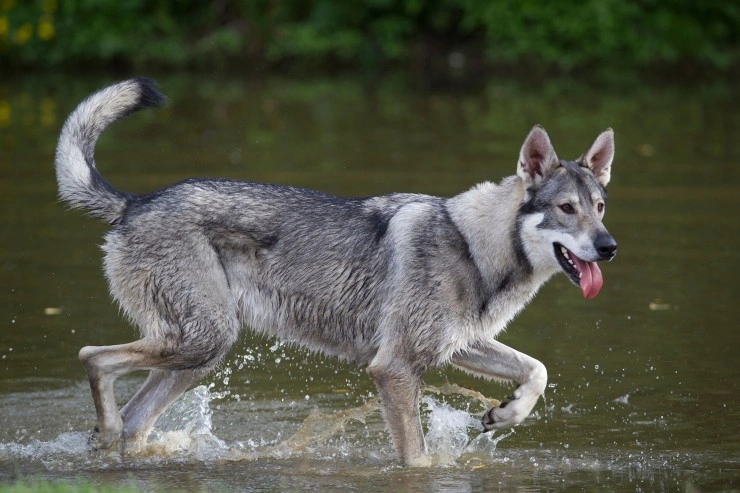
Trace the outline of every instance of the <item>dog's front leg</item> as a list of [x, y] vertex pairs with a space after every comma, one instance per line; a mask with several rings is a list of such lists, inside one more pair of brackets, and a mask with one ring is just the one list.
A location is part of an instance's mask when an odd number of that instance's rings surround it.
[[454, 365], [469, 373], [489, 379], [513, 381], [520, 384], [508, 400], [493, 408], [484, 414], [482, 421], [485, 431], [510, 427], [519, 424], [528, 416], [535, 405], [540, 395], [544, 394], [547, 382], [547, 372], [545, 366], [537, 360], [496, 341], [483, 342], [454, 355], [451, 361]]
[[384, 418], [391, 435], [396, 454], [404, 465], [414, 467], [427, 467], [432, 463], [427, 451], [420, 418], [420, 402], [421, 372], [414, 370], [407, 364], [391, 358], [384, 358], [380, 352], [373, 360], [367, 370], [374, 380], [379, 391]]

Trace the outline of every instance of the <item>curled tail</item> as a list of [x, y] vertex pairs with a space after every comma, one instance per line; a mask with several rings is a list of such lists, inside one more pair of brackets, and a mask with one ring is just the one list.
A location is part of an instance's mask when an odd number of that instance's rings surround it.
[[70, 115], [63, 126], [56, 149], [55, 166], [59, 193], [59, 197], [75, 208], [85, 209], [93, 216], [113, 224], [120, 219], [131, 195], [116, 189], [101, 176], [94, 163], [94, 147], [99, 136], [110, 124], [132, 112], [145, 108], [161, 106], [167, 100], [156, 88], [152, 80], [140, 78], [120, 82], [100, 90], [83, 100]]

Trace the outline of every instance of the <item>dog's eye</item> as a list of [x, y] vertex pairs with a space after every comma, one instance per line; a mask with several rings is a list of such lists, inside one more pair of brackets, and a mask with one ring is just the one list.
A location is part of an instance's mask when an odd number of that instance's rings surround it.
[[603, 203], [598, 203], [597, 208], [597, 209], [599, 213], [603, 212], [605, 208], [605, 204]]
[[566, 203], [559, 206], [559, 207], [564, 213], [569, 214], [573, 214], [575, 211], [573, 207], [570, 203]]

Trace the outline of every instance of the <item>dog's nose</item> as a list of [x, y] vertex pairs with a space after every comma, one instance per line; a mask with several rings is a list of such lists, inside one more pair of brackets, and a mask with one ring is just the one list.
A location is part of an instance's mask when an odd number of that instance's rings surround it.
[[594, 242], [594, 246], [597, 252], [602, 260], [611, 260], [616, 254], [617, 248], [617, 244], [615, 240], [611, 235], [607, 234], [602, 234], [596, 237]]

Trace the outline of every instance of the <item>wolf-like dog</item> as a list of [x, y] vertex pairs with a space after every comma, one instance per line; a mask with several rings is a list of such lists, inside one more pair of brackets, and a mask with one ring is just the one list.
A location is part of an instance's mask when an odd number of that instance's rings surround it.
[[[88, 376], [98, 420], [91, 439], [95, 447], [128, 450], [144, 444], [159, 415], [192, 384], [220, 363], [243, 327], [366, 367], [378, 388], [384, 417], [399, 461], [408, 466], [430, 465], [419, 411], [422, 377], [427, 369], [449, 364], [477, 376], [519, 384], [508, 400], [484, 413], [482, 423], [485, 431], [517, 425], [527, 417], [546, 387], [547, 373], [543, 363], [496, 341], [496, 337], [551, 276], [561, 271], [589, 298], [596, 296], [604, 283], [597, 262], [614, 258], [617, 244], [602, 224], [614, 150], [613, 130], [604, 130], [582, 156], [573, 161], [559, 159], [544, 128], [535, 125], [520, 149], [516, 173], [497, 184], [488, 181], [450, 198], [398, 192], [369, 198], [342, 198], [302, 188], [223, 179], [190, 179], [142, 196], [119, 191], [100, 176], [92, 156], [97, 138], [108, 125], [134, 111], [166, 102], [151, 79], [130, 79], [105, 88], [89, 96], [73, 111], [62, 128], [56, 152], [55, 167], [61, 200], [111, 224], [104, 241], [104, 269], [112, 296], [141, 332], [141, 339], [123, 345], [83, 347], [78, 354]], [[145, 383], [119, 412], [114, 393], [114, 380], [134, 370], [150, 370]]]

